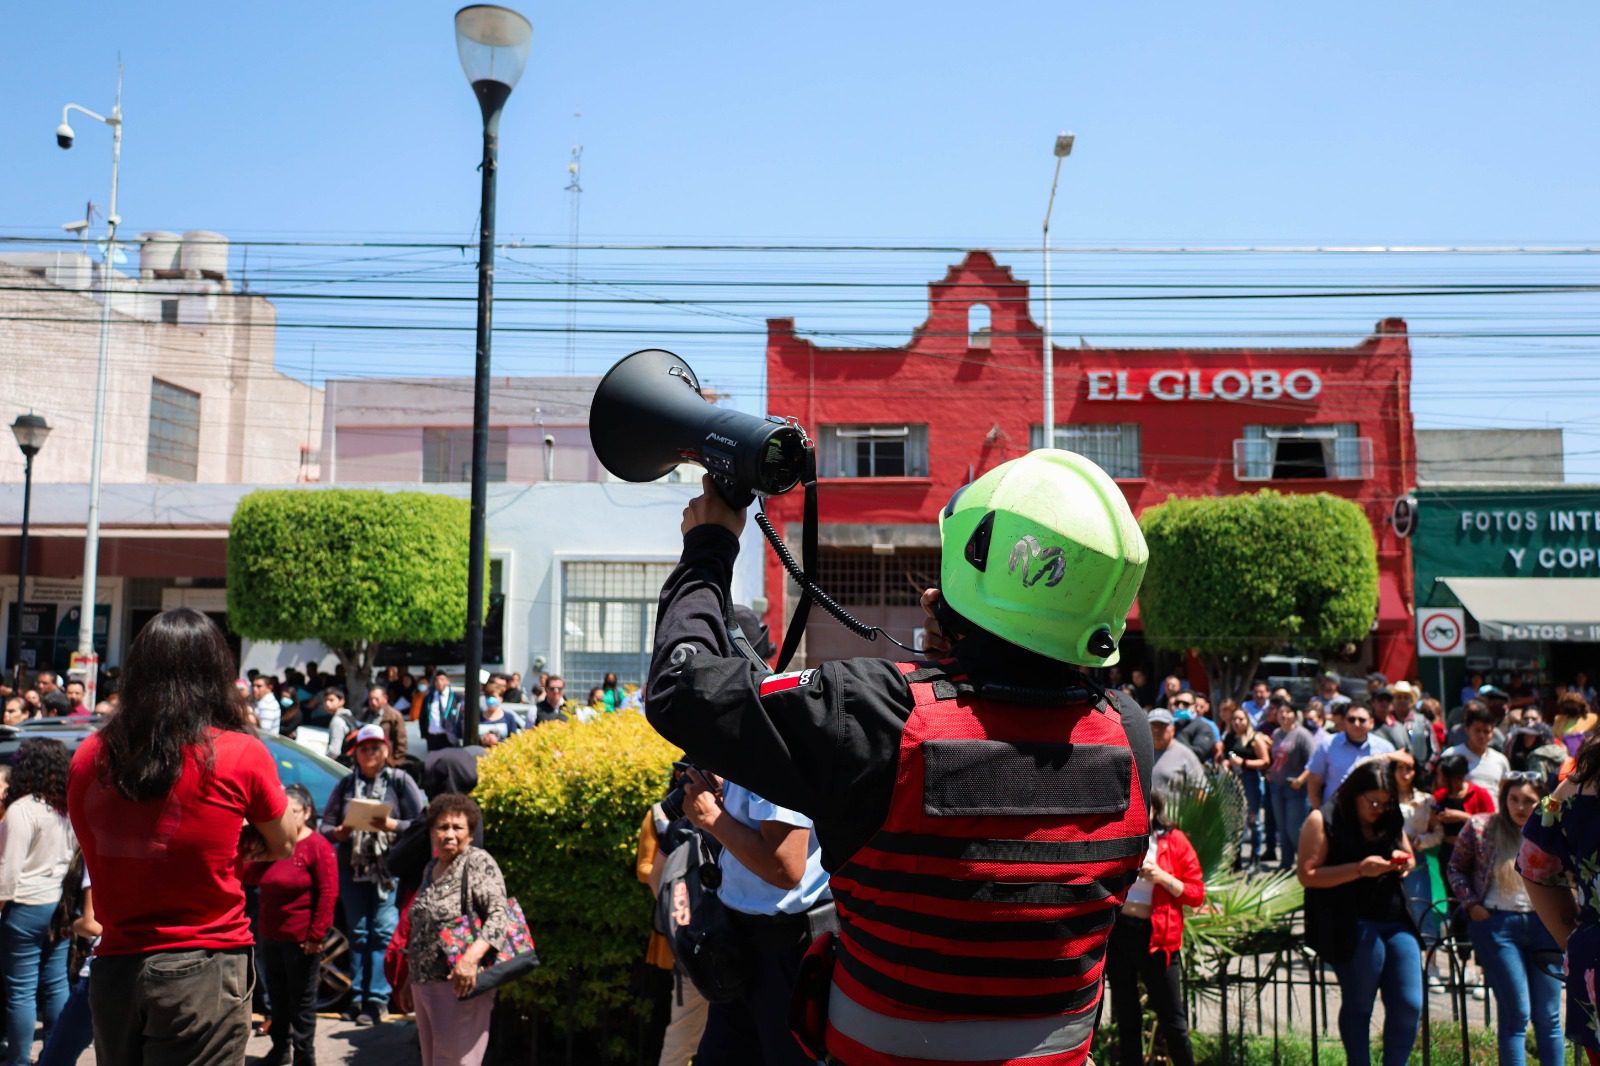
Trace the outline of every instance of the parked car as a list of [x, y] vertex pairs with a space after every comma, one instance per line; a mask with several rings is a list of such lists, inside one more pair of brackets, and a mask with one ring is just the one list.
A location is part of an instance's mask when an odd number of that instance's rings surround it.
[[[272, 757], [281, 781], [286, 786], [297, 782], [309, 790], [316, 805], [315, 817], [321, 812], [338, 781], [349, 772], [345, 767], [280, 735], [257, 732]], [[324, 943], [318, 1001], [318, 1011], [334, 1010], [347, 999], [351, 988], [351, 962], [347, 926], [341, 909], [336, 907], [335, 923]], [[71, 752], [105, 720], [99, 717], [86, 719], [46, 718], [34, 719], [15, 726], [0, 726], [0, 764], [10, 765], [22, 741], [36, 736], [61, 740]]]

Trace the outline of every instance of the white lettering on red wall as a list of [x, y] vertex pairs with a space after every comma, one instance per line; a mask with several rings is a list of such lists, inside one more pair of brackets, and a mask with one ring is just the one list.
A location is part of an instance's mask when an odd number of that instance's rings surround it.
[[1086, 372], [1087, 399], [1093, 401], [1142, 401], [1148, 399], [1160, 401], [1273, 401], [1280, 400], [1311, 401], [1320, 395], [1323, 383], [1317, 371], [1301, 368], [1284, 373], [1276, 370], [1247, 370], [1229, 368], [1220, 370], [1174, 369], [1144, 370], [1091, 370]]

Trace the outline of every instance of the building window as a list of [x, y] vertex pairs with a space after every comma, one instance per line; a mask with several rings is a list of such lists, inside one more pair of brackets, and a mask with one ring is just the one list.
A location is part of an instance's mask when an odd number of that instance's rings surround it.
[[179, 301], [174, 299], [160, 301], [160, 320], [162, 324], [177, 325], [179, 321]]
[[582, 700], [590, 688], [599, 685], [607, 672], [615, 672], [621, 681], [643, 684], [648, 670], [659, 593], [675, 564], [666, 563], [574, 561], [563, 563], [561, 665], [569, 696]]
[[182, 480], [197, 481], [201, 394], [152, 378], [147, 455], [147, 472]]
[[927, 425], [922, 425], [820, 426], [820, 476], [837, 478], [928, 477]]
[[[471, 481], [472, 443], [472, 430], [468, 428], [425, 428], [423, 439], [422, 481], [426, 483], [467, 482]], [[491, 427], [488, 431], [487, 466], [487, 480], [491, 482], [506, 482], [508, 435], [507, 427]]]
[[[1075, 424], [1055, 427], [1054, 447], [1075, 452], [1091, 460], [1116, 479], [1136, 479], [1142, 477], [1141, 428], [1137, 423]], [[1043, 427], [1035, 424], [1031, 427], [1030, 442], [1033, 448], [1042, 447]]]
[[1372, 450], [1370, 438], [1359, 437], [1356, 422], [1315, 425], [1248, 425], [1244, 427], [1244, 437], [1234, 442], [1235, 479], [1249, 481], [1282, 480], [1358, 480], [1372, 477]]
[[992, 312], [987, 304], [974, 304], [969, 309], [968, 322], [969, 348], [990, 348], [992, 340]]

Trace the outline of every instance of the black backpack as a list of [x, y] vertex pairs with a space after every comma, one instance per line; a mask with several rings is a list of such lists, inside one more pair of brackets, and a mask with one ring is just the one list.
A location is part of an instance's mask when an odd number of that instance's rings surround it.
[[694, 831], [665, 857], [655, 913], [655, 929], [668, 938], [679, 967], [706, 999], [712, 1002], [729, 1002], [737, 999], [749, 988], [754, 978], [754, 958], [746, 947], [716, 891], [722, 881], [713, 844], [701, 831]]

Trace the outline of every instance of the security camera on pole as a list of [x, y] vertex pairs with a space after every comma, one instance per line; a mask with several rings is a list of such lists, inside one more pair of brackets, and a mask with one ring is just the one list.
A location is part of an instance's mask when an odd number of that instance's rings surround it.
[[115, 102], [110, 115], [104, 116], [71, 102], [63, 108], [61, 124], [56, 128], [56, 140], [61, 149], [71, 149], [76, 136], [67, 119], [74, 110], [111, 128], [113, 140], [110, 200], [106, 216], [107, 227], [102, 262], [102, 299], [91, 454], [89, 503], [85, 531], [82, 597], [80, 603], [78, 649], [73, 658], [73, 672], [82, 672], [85, 689], [85, 704], [92, 708], [97, 700], [98, 656], [94, 643], [95, 602], [98, 573], [99, 512], [106, 396], [117, 228], [120, 222], [117, 205], [118, 180], [123, 123], [121, 110], [122, 72], [119, 65]]

